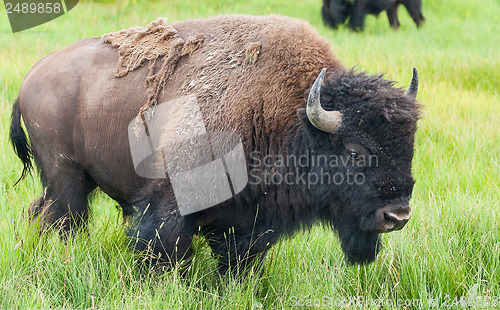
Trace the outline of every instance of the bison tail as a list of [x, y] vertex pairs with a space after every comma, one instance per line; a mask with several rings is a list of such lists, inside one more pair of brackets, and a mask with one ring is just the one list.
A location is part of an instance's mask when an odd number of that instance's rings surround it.
[[30, 171], [32, 167], [32, 151], [25, 132], [21, 125], [21, 113], [19, 103], [19, 99], [16, 99], [13, 105], [12, 118], [10, 130], [10, 139], [14, 150], [16, 154], [21, 160], [23, 163], [23, 170], [20, 178], [16, 182], [14, 186], [22, 180]]

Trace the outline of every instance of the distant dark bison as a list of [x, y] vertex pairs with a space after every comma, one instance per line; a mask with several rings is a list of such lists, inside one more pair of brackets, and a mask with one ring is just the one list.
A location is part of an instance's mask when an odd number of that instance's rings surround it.
[[[373, 261], [381, 247], [379, 233], [401, 229], [411, 217], [409, 203], [414, 183], [411, 173], [414, 139], [419, 112], [416, 100], [418, 84], [416, 70], [407, 93], [379, 75], [369, 75], [344, 68], [330, 49], [330, 43], [323, 39], [306, 22], [286, 17], [230, 15], [204, 19], [183, 21], [167, 26], [160, 24], [149, 26], [147, 31], [130, 34], [135, 44], [126, 43], [127, 32], [114, 33], [124, 45], [108, 37], [83, 39], [40, 60], [25, 77], [13, 110], [10, 136], [16, 152], [24, 164], [23, 176], [30, 170], [32, 156], [38, 168], [44, 188], [43, 192], [30, 206], [30, 214], [41, 227], [56, 226], [65, 231], [84, 225], [89, 216], [88, 197], [98, 187], [119, 203], [130, 227], [129, 232], [136, 250], [144, 250], [164, 262], [188, 261], [193, 234], [203, 234], [219, 259], [222, 272], [230, 266], [246, 267], [257, 257], [261, 257], [281, 238], [319, 222], [331, 224], [337, 231], [348, 263], [367, 263]], [[182, 216], [171, 175], [165, 178], [142, 177], [137, 173], [129, 143], [130, 135], [144, 134], [130, 129], [135, 119], [139, 119], [139, 128], [146, 123], [143, 112], [169, 106], [157, 104], [186, 97], [197, 99], [207, 133], [230, 132], [240, 137], [248, 175], [232, 175], [249, 181], [241, 191], [231, 187], [233, 197], [212, 207]], [[173, 111], [175, 117], [158, 123], [166, 128], [177, 124], [193, 125], [182, 121], [184, 104], [180, 100], [180, 110]], [[181, 150], [172, 147], [156, 152], [160, 155]], [[21, 126], [21, 115], [30, 138], [30, 144]], [[155, 39], [164, 42], [159, 46], [150, 46]], [[141, 42], [148, 30], [152, 36]], [[149, 110], [144, 110], [145, 102], [150, 102]], [[232, 158], [225, 158], [226, 166]], [[162, 138], [168, 139], [173, 131]]]
[[322, 13], [323, 20], [325, 24], [335, 29], [337, 28], [339, 24], [344, 24], [349, 17], [348, 26], [355, 31], [362, 30], [364, 26], [364, 22], [366, 14], [372, 14], [377, 15], [383, 11], [387, 11], [387, 15], [391, 26], [397, 30], [400, 25], [397, 15], [397, 9], [400, 4], [404, 5], [417, 26], [421, 26], [425, 19], [424, 18], [421, 11], [421, 0], [323, 0]]

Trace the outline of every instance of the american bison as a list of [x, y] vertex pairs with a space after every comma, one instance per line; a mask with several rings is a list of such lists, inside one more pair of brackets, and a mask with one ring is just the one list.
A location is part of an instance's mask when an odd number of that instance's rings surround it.
[[[193, 234], [204, 234], [220, 261], [220, 271], [232, 266], [245, 267], [259, 257], [263, 258], [268, 249], [281, 238], [319, 222], [330, 224], [337, 231], [348, 263], [370, 263], [381, 249], [380, 233], [401, 229], [410, 218], [410, 199], [414, 183], [411, 172], [414, 141], [419, 110], [416, 100], [418, 81], [415, 69], [409, 89], [405, 92], [380, 75], [370, 75], [345, 68], [332, 52], [329, 43], [304, 21], [280, 16], [227, 15], [204, 19], [182, 21], [169, 25], [160, 19], [145, 28], [125, 30], [98, 38], [83, 39], [40, 60], [25, 77], [13, 109], [10, 135], [15, 151], [24, 164], [23, 177], [31, 169], [31, 156], [39, 170], [44, 190], [28, 210], [34, 221], [43, 227], [59, 227], [63, 232], [85, 225], [89, 215], [88, 199], [97, 187], [119, 203], [129, 227], [128, 232], [136, 250], [146, 250], [159, 261], [166, 263], [189, 261]], [[197, 156], [227, 142], [221, 133], [231, 133], [241, 144], [244, 176], [230, 169], [231, 156], [220, 160], [233, 181], [229, 198], [211, 207], [187, 213], [180, 208], [180, 200], [172, 179], [179, 177], [167, 169], [169, 176], [161, 177], [139, 173], [131, 143], [139, 135], [150, 138], [139, 151], [148, 156], [149, 142], [160, 143], [178, 134], [191, 135], [195, 127], [212, 136], [208, 148], [198, 152]], [[179, 154], [184, 146], [165, 143], [153, 148], [151, 166], [155, 169], [174, 153]], [[157, 118], [155, 132], [149, 127], [153, 110]], [[236, 190], [235, 177], [247, 182]], [[29, 143], [21, 125], [21, 116], [30, 137]], [[185, 107], [194, 103], [197, 117]], [[212, 177], [210, 173], [198, 174], [200, 180]], [[161, 111], [173, 107], [170, 116]], [[192, 159], [188, 153], [182, 160]], [[160, 140], [152, 139], [159, 132]], [[203, 196], [190, 197], [195, 201]]]
[[362, 30], [364, 26], [364, 21], [367, 14], [372, 14], [377, 15], [386, 10], [391, 27], [397, 30], [400, 25], [397, 15], [398, 5], [403, 4], [418, 27], [425, 21], [421, 11], [421, 0], [335, 0], [323, 0], [323, 4], [321, 12], [324, 23], [329, 26], [335, 29], [349, 18], [348, 27], [356, 31]]

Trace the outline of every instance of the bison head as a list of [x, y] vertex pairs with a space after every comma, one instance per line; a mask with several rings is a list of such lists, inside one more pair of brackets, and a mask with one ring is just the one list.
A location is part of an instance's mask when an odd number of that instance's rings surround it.
[[336, 29], [338, 24], [344, 24], [346, 20], [350, 15], [353, 9], [353, 1], [345, 0], [323, 0], [322, 13], [323, 21], [329, 26]]
[[317, 156], [327, 156], [330, 160], [310, 168], [311, 172], [323, 176], [327, 173], [332, 182], [322, 182], [311, 188], [310, 194], [314, 205], [319, 206], [323, 218], [331, 222], [338, 232], [347, 260], [352, 263], [364, 263], [373, 261], [380, 248], [379, 233], [402, 229], [409, 219], [411, 211], [409, 204], [414, 183], [411, 171], [411, 165], [413, 154], [414, 136], [419, 113], [416, 98], [418, 83], [417, 71], [414, 69], [412, 82], [407, 92], [393, 86], [394, 82], [385, 80], [380, 76], [372, 76], [352, 71], [343, 71], [332, 73], [323, 81], [326, 69], [323, 69], [310, 90], [306, 109], [298, 110], [304, 122], [309, 143], [307, 147]]

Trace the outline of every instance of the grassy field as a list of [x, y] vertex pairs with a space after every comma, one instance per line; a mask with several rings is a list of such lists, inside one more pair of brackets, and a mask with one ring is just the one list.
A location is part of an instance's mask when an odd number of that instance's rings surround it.
[[[378, 309], [378, 301], [391, 299], [394, 304], [385, 308], [398, 308], [395, 302], [406, 304], [408, 308], [437, 308], [445, 302], [453, 308], [464, 308], [453, 301], [477, 301], [476, 309], [489, 302], [500, 306], [500, 201], [500, 2], [496, 0], [475, 1], [471, 0], [423, 0], [424, 28], [417, 29], [404, 9], [400, 8], [401, 29], [396, 32], [391, 29], [385, 16], [367, 18], [365, 31], [357, 34], [343, 28], [336, 31], [323, 27], [320, 15], [321, 0], [286, 1], [282, 0], [215, 0], [207, 1], [175, 0], [151, 2], [134, 0], [111, 3], [83, 1], [68, 14], [39, 27], [12, 35], [4, 7], [0, 9], [0, 234], [0, 308], [57, 308], [286, 309], [309, 302], [320, 308], [337, 308], [326, 303], [344, 300], [349, 308]], [[79, 235], [65, 243], [55, 234], [37, 235], [23, 218], [27, 206], [42, 190], [37, 178], [28, 178], [13, 189], [22, 167], [7, 141], [11, 104], [16, 97], [23, 77], [38, 59], [79, 39], [138, 25], [144, 25], [160, 16], [168, 17], [170, 22], [196, 17], [207, 17], [223, 13], [280, 14], [306, 19], [326, 38], [345, 65], [372, 73], [383, 73], [403, 88], [410, 82], [412, 66], [418, 67], [421, 83], [418, 99], [423, 106], [423, 118], [419, 123], [413, 169], [416, 183], [412, 200], [413, 217], [404, 230], [384, 236], [384, 249], [373, 264], [366, 266], [347, 266], [334, 231], [319, 226], [273, 246], [266, 260], [266, 272], [262, 278], [250, 277], [243, 282], [221, 277], [215, 271], [215, 261], [201, 239], [197, 241], [195, 261], [185, 281], [176, 272], [160, 273], [141, 272], [137, 267], [138, 258], [128, 249], [119, 214], [113, 201], [100, 194], [94, 202], [92, 219], [88, 235]]]

